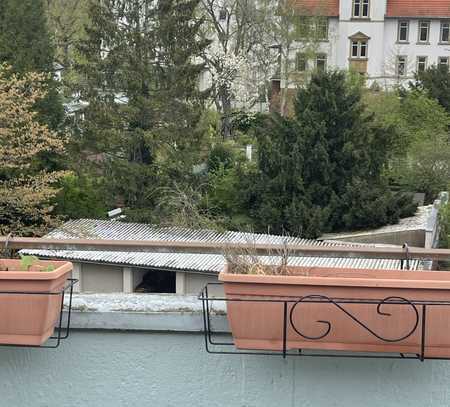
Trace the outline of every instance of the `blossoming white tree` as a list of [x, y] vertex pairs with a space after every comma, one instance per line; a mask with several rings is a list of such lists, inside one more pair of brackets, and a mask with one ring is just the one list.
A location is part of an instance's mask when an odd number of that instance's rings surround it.
[[214, 101], [217, 109], [221, 114], [221, 132], [224, 138], [231, 134], [231, 122], [230, 118], [233, 107], [237, 107], [246, 110], [252, 109], [261, 96], [261, 90], [267, 83], [273, 64], [269, 63], [270, 55], [270, 38], [267, 34], [266, 10], [262, 5], [266, 0], [260, 2], [249, 0], [202, 0], [202, 7], [207, 24], [204, 35], [213, 40], [204, 57], [205, 62], [210, 75], [211, 85]]

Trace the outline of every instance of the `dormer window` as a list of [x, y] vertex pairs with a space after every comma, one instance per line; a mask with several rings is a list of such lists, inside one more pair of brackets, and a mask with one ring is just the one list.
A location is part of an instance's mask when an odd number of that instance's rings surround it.
[[354, 40], [356, 41], [352, 41], [352, 48], [351, 57], [352, 59], [356, 59], [367, 58], [367, 52], [368, 48], [367, 41], [363, 40]]
[[359, 32], [350, 37], [350, 60], [361, 59], [368, 59], [368, 42], [370, 38], [361, 32]]
[[352, 13], [354, 18], [369, 18], [370, 0], [353, 0], [353, 13]]

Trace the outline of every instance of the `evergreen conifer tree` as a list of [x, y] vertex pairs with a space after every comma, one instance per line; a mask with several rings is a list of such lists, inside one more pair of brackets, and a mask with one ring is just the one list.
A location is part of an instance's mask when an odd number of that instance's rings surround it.
[[199, 76], [203, 66], [197, 62], [207, 43], [199, 40], [198, 32], [202, 22], [196, 18], [197, 0], [132, 1], [124, 0], [105, 0], [101, 2], [92, 1], [89, 10], [90, 25], [87, 29], [87, 39], [80, 44], [80, 51], [85, 62], [78, 67], [82, 77], [81, 96], [89, 103], [83, 128], [83, 149], [101, 156], [101, 172], [107, 176], [115, 201], [135, 210], [134, 219], [150, 221], [152, 209], [156, 204], [157, 190], [176, 177], [180, 183], [192, 170], [191, 153], [197, 146], [196, 126], [200, 116], [205, 95], [198, 91]]
[[6, 63], [12, 67], [13, 72], [20, 74], [34, 72], [47, 74], [47, 94], [45, 98], [37, 103], [40, 121], [44, 123], [53, 129], [57, 129], [63, 118], [64, 112], [57, 89], [57, 85], [53, 77], [54, 73], [54, 50], [47, 26], [43, 0], [1, 0], [0, 5], [0, 63]]
[[391, 133], [374, 125], [373, 116], [367, 115], [361, 100], [361, 88], [349, 83], [343, 72], [315, 73], [307, 87], [299, 89], [295, 103], [295, 114], [293, 118], [272, 117], [259, 131], [259, 173], [255, 181], [255, 190], [252, 196], [253, 213], [262, 229], [266, 223], [274, 232], [284, 232], [310, 237], [316, 237], [325, 231], [371, 227], [396, 222], [400, 217], [414, 212], [414, 207], [408, 197], [390, 192], [383, 173], [392, 143]]

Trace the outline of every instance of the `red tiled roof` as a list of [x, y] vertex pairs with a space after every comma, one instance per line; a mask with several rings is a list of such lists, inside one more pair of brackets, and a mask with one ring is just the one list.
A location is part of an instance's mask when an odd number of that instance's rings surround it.
[[302, 15], [320, 15], [324, 16], [335, 17], [339, 16], [339, 0], [289, 0], [297, 12]]
[[[387, 0], [387, 8], [386, 17], [450, 17], [450, 0]], [[339, 0], [287, 0], [296, 10], [300, 15], [321, 15], [333, 17], [339, 16]]]
[[386, 16], [389, 17], [450, 17], [450, 0], [387, 0], [387, 11]]

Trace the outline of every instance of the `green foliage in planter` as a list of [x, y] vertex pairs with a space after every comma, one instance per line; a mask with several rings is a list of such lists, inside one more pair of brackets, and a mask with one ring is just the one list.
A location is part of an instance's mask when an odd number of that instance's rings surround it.
[[33, 266], [37, 267], [40, 271], [49, 272], [54, 271], [55, 267], [53, 265], [49, 265], [45, 267], [37, 265], [35, 264], [39, 262], [39, 260], [36, 256], [30, 255], [20, 255], [20, 266], [21, 270], [25, 271], [29, 271]]
[[315, 237], [326, 231], [374, 227], [397, 222], [400, 217], [413, 214], [415, 209], [410, 197], [393, 193], [388, 188], [386, 180], [383, 176], [395, 135], [375, 123], [372, 115], [368, 114], [361, 98], [361, 88], [347, 81], [343, 72], [316, 73], [308, 85], [298, 91], [295, 103], [295, 114], [293, 118], [274, 117], [267, 119], [258, 132], [258, 173], [253, 180], [252, 193], [249, 203], [252, 215], [260, 230], [269, 228], [273, 232]]

